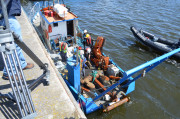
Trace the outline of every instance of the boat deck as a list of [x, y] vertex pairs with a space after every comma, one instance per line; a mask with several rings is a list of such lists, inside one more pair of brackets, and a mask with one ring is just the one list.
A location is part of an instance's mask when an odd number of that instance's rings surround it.
[[73, 14], [69, 12], [68, 12], [66, 17], [63, 18], [56, 15], [52, 17], [46, 16], [45, 17], [48, 21], [48, 22], [52, 23], [50, 22], [59, 22], [57, 21], [61, 22], [59, 21], [69, 20], [77, 18], [78, 17]]
[[55, 12], [54, 12], [52, 7], [48, 8], [49, 7], [45, 8], [42, 8], [44, 9], [40, 11], [45, 14], [45, 11], [51, 11], [53, 14], [53, 16], [47, 15], [42, 15], [45, 16], [45, 17], [49, 23], [56, 22], [66, 21], [71, 20], [79, 17], [76, 16], [76, 15], [71, 12], [68, 11], [66, 16], [65, 17], [61, 17]]

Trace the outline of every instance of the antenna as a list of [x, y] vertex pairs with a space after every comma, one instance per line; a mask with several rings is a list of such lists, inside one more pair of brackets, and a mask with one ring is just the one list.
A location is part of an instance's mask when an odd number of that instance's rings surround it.
[[43, 2], [42, 8], [42, 12], [44, 15], [44, 9], [43, 11], [44, 4], [44, 0]]
[[48, 10], [50, 10], [49, 1], [49, 0], [48, 1]]
[[62, 0], [63, 5], [64, 4], [64, 0]]

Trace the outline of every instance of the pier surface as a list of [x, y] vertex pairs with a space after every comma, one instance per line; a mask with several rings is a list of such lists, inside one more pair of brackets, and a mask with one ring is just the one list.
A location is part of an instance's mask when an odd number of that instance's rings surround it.
[[[52, 119], [71, 118], [69, 117], [76, 118], [86, 118], [84, 114], [78, 105], [62, 78], [55, 67], [49, 55], [40, 40], [35, 30], [29, 21], [24, 11], [22, 9], [22, 13], [21, 16], [17, 18], [21, 26], [23, 40], [28, 47], [44, 62], [42, 63], [47, 63], [49, 64], [50, 76], [50, 85], [48, 86], [43, 85], [43, 81], [37, 85], [35, 89], [31, 92], [31, 94], [35, 107], [37, 114], [37, 119]], [[12, 102], [7, 99], [4, 99], [0, 98], [0, 117], [1, 119], [10, 118], [19, 118], [19, 114], [18, 109], [16, 104]], [[35, 66], [33, 69], [25, 70], [24, 71], [25, 76], [27, 80], [28, 85], [29, 84], [43, 73], [39, 66], [32, 61], [25, 53], [23, 53], [25, 57], [27, 62], [31, 62], [35, 64]], [[4, 94], [5, 93], [12, 91], [9, 81], [7, 80], [2, 79], [3, 73], [2, 71], [4, 66], [3, 63], [1, 55], [0, 58], [0, 92]]]

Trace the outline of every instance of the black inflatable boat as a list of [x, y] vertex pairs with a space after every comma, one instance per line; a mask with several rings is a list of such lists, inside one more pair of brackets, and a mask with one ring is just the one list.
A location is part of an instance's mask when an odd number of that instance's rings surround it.
[[[158, 38], [156, 37], [152, 34], [142, 30], [138, 30], [134, 27], [133, 26], [130, 28], [133, 33], [133, 34], [138, 41], [147, 46], [153, 49], [162, 53], [166, 53], [171, 51], [175, 49], [180, 47], [180, 41], [178, 42], [176, 42], [164, 39], [165, 38]], [[173, 57], [179, 59], [180, 59], [180, 53], [177, 53], [172, 56]]]

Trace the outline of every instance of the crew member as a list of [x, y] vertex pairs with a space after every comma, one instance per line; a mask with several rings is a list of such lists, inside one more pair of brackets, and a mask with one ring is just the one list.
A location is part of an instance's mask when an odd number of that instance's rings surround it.
[[85, 68], [87, 67], [86, 62], [86, 58], [84, 56], [84, 50], [80, 47], [79, 46], [79, 51], [80, 61], [80, 65], [81, 69], [80, 67], [81, 73], [81, 74], [84, 78], [85, 74]]
[[91, 49], [90, 47], [86, 47], [86, 48], [85, 52], [86, 50], [85, 54], [88, 61], [90, 61], [90, 57]]
[[92, 66], [91, 63], [90, 59], [91, 61], [91, 48], [90, 47], [86, 47], [86, 52], [85, 52], [87, 60], [86, 63], [89, 68], [93, 67]]
[[87, 33], [87, 32], [86, 28], [84, 31], [83, 38], [85, 38]]
[[84, 36], [83, 34], [86, 46], [88, 46], [92, 47], [93, 44], [90, 34], [87, 33], [87, 30], [84, 30]]
[[[20, 16], [21, 14], [21, 7], [20, 0], [4, 0], [7, 4], [7, 10], [9, 23], [11, 31], [12, 31], [16, 34], [19, 35], [20, 39], [22, 40], [21, 29], [20, 25], [16, 18], [14, 17], [16, 16]], [[34, 67], [34, 64], [32, 63], [26, 63], [25, 59], [22, 53], [22, 49], [16, 44], [14, 45], [16, 45], [16, 49], [20, 62], [22, 69], [30, 69]], [[7, 72], [5, 68], [5, 66], [3, 72], [3, 77], [4, 79], [8, 79]], [[0, 20], [0, 26], [5, 26], [4, 18], [2, 17]], [[15, 68], [13, 65], [12, 68], [13, 66], [13, 70], [16, 74], [15, 70]], [[2, 10], [0, 10], [0, 13], [2, 13]], [[10, 74], [11, 76], [11, 71]]]
[[67, 53], [68, 47], [67, 43], [63, 42], [61, 42], [60, 45], [60, 54], [63, 62], [67, 61]]

